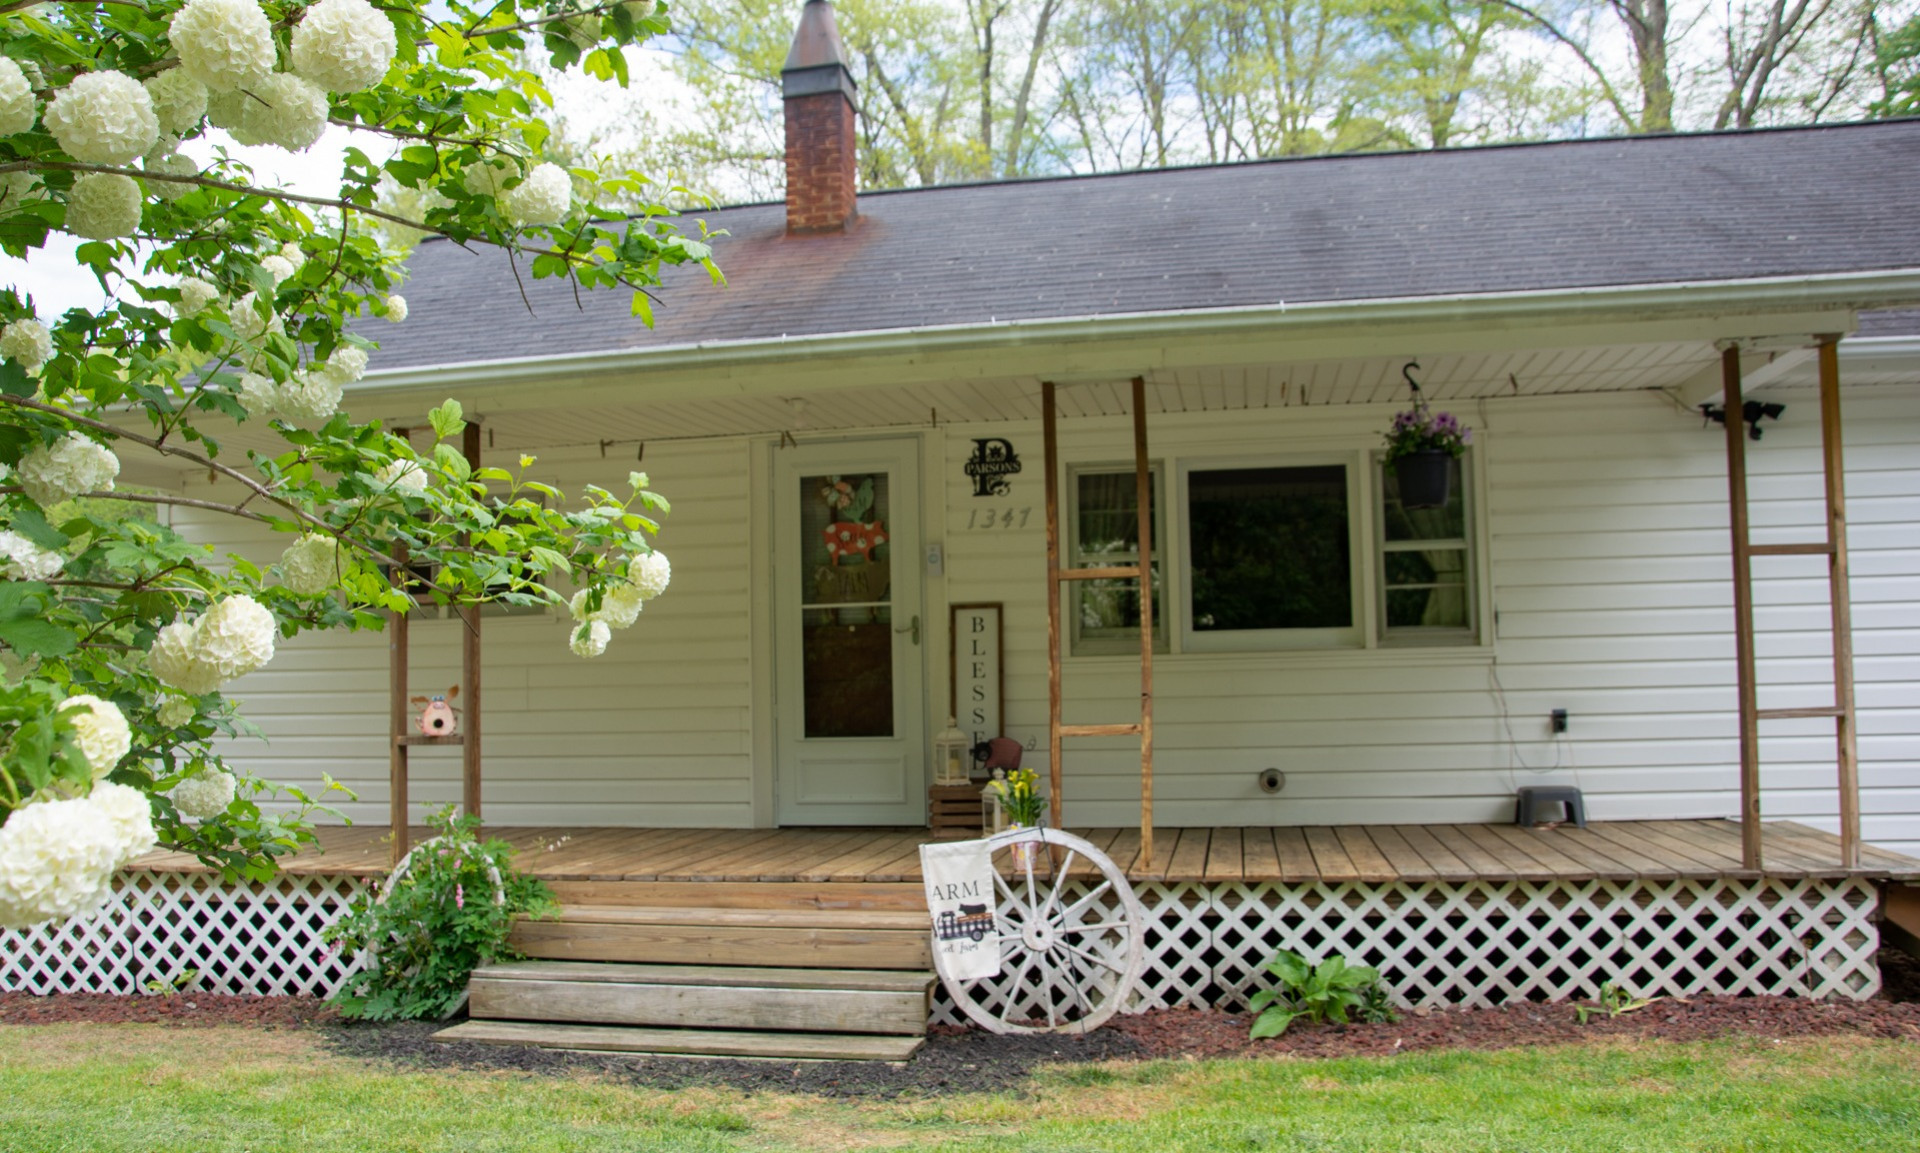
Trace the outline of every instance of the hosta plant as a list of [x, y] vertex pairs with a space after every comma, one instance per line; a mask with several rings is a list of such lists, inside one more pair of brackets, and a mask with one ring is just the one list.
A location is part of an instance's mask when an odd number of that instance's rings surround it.
[[513, 847], [500, 839], [479, 840], [477, 819], [454, 816], [450, 808], [428, 817], [437, 837], [414, 848], [404, 868], [357, 902], [326, 934], [335, 946], [358, 955], [362, 963], [333, 999], [346, 1016], [380, 1020], [446, 1017], [463, 1003], [470, 973], [481, 964], [515, 955], [507, 941], [516, 917], [548, 915], [556, 907], [545, 883], [513, 869]]
[[1378, 987], [1379, 971], [1367, 966], [1349, 965], [1345, 959], [1336, 955], [1316, 964], [1293, 952], [1280, 949], [1263, 968], [1276, 980], [1276, 988], [1257, 991], [1250, 999], [1249, 1008], [1258, 1014], [1249, 1033], [1253, 1039], [1281, 1036], [1295, 1021], [1304, 1020], [1313, 1024], [1349, 1022], [1352, 1013], [1383, 1000], [1370, 992]]

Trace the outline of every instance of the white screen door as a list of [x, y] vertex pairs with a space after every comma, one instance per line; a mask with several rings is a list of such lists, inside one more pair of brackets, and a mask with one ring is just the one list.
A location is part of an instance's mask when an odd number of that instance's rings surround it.
[[777, 671], [777, 820], [782, 825], [923, 825], [926, 806], [918, 473], [918, 443], [909, 439], [808, 445], [777, 450], [774, 469], [775, 593]]

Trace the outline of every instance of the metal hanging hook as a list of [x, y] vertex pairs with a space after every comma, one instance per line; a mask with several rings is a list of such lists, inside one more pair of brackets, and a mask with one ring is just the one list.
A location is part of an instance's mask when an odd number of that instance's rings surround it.
[[1412, 376], [1413, 370], [1421, 368], [1417, 360], [1412, 360], [1403, 365], [1402, 372], [1403, 378], [1413, 394], [1414, 399], [1418, 400], [1421, 393], [1420, 383]]

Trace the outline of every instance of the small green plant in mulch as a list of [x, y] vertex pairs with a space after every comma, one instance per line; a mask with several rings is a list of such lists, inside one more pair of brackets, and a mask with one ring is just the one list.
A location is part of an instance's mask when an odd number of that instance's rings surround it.
[[1378, 971], [1368, 966], [1352, 965], [1337, 955], [1316, 964], [1289, 950], [1278, 950], [1263, 968], [1276, 979], [1277, 987], [1254, 993], [1249, 1007], [1258, 1014], [1249, 1033], [1253, 1040], [1280, 1036], [1298, 1019], [1315, 1024], [1349, 1022], [1356, 1014], [1361, 1021], [1390, 1021], [1396, 1019], [1385, 989], [1380, 985]]
[[477, 818], [454, 816], [450, 806], [428, 818], [438, 836], [413, 850], [405, 870], [358, 901], [326, 934], [340, 948], [359, 953], [361, 964], [332, 999], [344, 1016], [375, 1020], [438, 1019], [449, 1015], [462, 1004], [471, 972], [482, 963], [516, 957], [507, 940], [517, 916], [548, 916], [557, 909], [551, 890], [537, 879], [512, 868], [513, 847], [500, 839], [479, 840]]
[[1603, 1015], [1610, 1019], [1640, 1010], [1662, 999], [1657, 997], [1647, 998], [1636, 998], [1628, 990], [1610, 981], [1602, 984], [1595, 1005], [1575, 1004], [1574, 1010], [1578, 1024], [1584, 1026], [1594, 1017]]

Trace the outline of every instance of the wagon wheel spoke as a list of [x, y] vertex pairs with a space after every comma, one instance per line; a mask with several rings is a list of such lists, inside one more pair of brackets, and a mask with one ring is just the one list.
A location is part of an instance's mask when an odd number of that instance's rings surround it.
[[1040, 912], [1041, 919], [1045, 920], [1049, 912], [1057, 908], [1065, 888], [1076, 853], [1069, 848], [1060, 868], [1054, 873], [1052, 886], [1044, 906]]
[[1103, 967], [1115, 973], [1124, 973], [1125, 967], [1099, 955], [1077, 947], [1062, 941], [1059, 946], [1066, 951], [1089, 962]]
[[1057, 932], [1062, 935], [1071, 934], [1078, 935], [1094, 931], [1103, 931], [1119, 928], [1123, 929], [1127, 926], [1127, 922], [1123, 920], [1063, 925]]
[[1070, 958], [1071, 953], [1078, 952], [1060, 942], [1063, 949], [1070, 956], [1062, 958], [1062, 965], [1067, 977], [1067, 982], [1081, 1010], [1083, 1020], [1092, 1015], [1093, 1009], [1079, 978], [1078, 972]]
[[1103, 880], [1102, 883], [1063, 911], [1061, 917], [1063, 922], [1072, 921], [1082, 912], [1105, 893], [1111, 890], [1113, 886], [1111, 881]]

